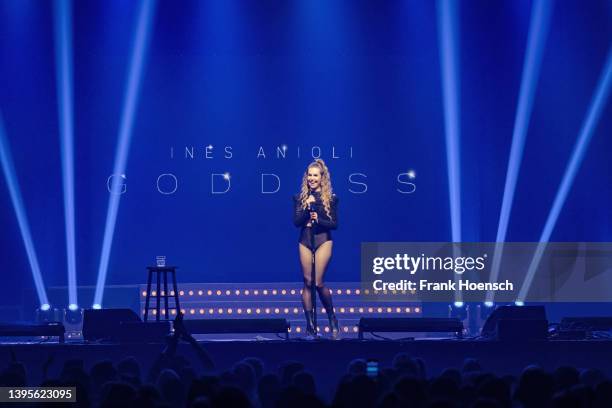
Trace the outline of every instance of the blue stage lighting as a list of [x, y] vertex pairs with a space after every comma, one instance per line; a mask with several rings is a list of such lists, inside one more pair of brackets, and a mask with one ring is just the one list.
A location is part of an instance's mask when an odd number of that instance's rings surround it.
[[[129, 67], [128, 80], [124, 98], [113, 174], [125, 174], [137, 102], [148, 41], [155, 12], [156, 1], [142, 0], [139, 13], [132, 54]], [[110, 194], [107, 212], [102, 248], [95, 293], [93, 304], [102, 305], [103, 294], [108, 268], [112, 243], [121, 195], [122, 194]]]
[[74, 311], [78, 310], [79, 308], [77, 304], [70, 304], [69, 306], [69, 310]]
[[98, 310], [102, 308], [100, 304], [93, 304], [92, 307], [93, 309]]
[[63, 184], [67, 259], [69, 304], [77, 304], [76, 254], [75, 231], [74, 167], [73, 118], [72, 53], [71, 5], [69, 0], [60, 0], [55, 2], [55, 40], [58, 107], [61, 141], [62, 176]]
[[515, 306], [520, 306], [518, 307], [524, 306], [524, 302], [519, 300], [515, 301]]
[[[448, 184], [452, 242], [461, 242], [461, 208], [460, 179], [461, 175], [460, 152], [459, 87], [459, 60], [457, 54], [457, 44], [459, 34], [457, 12], [457, 2], [452, 0], [437, 0], [438, 35], [443, 99]], [[460, 291], [455, 291], [455, 300], [459, 303], [462, 299]], [[459, 280], [455, 274], [455, 281]]]
[[448, 317], [451, 318], [457, 318], [461, 320], [464, 320], [468, 318], [469, 308], [468, 306], [463, 303], [465, 302], [457, 301], [448, 306], [449, 312]]
[[452, 241], [461, 242], [461, 220], [460, 169], [460, 131], [459, 108], [459, 71], [456, 42], [458, 37], [456, 2], [451, 0], [439, 0], [437, 4], [438, 18], [439, 49], [441, 64], [441, 74], [444, 109], [444, 114], [446, 149], [450, 207]]
[[35, 320], [37, 323], [41, 323], [60, 322], [61, 320], [60, 312], [56, 309], [52, 308], [48, 305], [45, 306], [48, 306], [44, 309], [42, 304], [41, 307], [36, 310], [35, 316]]
[[19, 187], [10, 149], [10, 145], [5, 133], [3, 118], [0, 112], [0, 160], [8, 188], [14, 210], [16, 215], [22, 238], [26, 251], [40, 304], [45, 305], [49, 304], [41, 272], [31, 234], [23, 201]]
[[[68, 310], [64, 310], [64, 320], [66, 324], [73, 325], [77, 325], [81, 323], [82, 322], [83, 314], [83, 310], [77, 307], [74, 309], [69, 307], [69, 309]], [[74, 305], [69, 305], [72, 306]]]
[[518, 297], [519, 300], [524, 300], [526, 297], [543, 254], [557, 221], [575, 177], [581, 164], [593, 134], [602, 112], [606, 105], [612, 83], [612, 47], [610, 47], [607, 55], [605, 64], [594, 95], [591, 101], [585, 121], [583, 123], [569, 162], [565, 170], [563, 177], [539, 240], [540, 244], [538, 245], [529, 267]]
[[489, 308], [494, 307], [495, 303], [490, 301], [485, 301], [484, 304], [485, 307]]
[[[522, 160], [523, 152], [537, 86], [546, 39], [549, 29], [553, 6], [551, 1], [544, 0], [533, 2], [522, 76], [512, 138], [512, 143], [508, 163], [496, 238], [497, 246], [495, 250], [491, 270], [490, 282], [497, 282], [503, 251], [503, 243], [506, 239], [507, 230], [519, 172]], [[486, 299], [492, 301], [495, 293], [488, 291]]]
[[40, 310], [45, 311], [51, 310], [50, 309], [50, 305], [47, 303], [40, 305]]

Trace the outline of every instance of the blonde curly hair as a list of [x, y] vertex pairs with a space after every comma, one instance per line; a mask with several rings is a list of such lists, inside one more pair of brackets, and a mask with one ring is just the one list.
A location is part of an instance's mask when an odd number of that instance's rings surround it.
[[330, 174], [325, 162], [321, 159], [316, 159], [315, 161], [309, 164], [303, 176], [299, 198], [303, 209], [308, 208], [307, 200], [310, 193], [307, 178], [309, 169], [315, 167], [319, 169], [321, 176], [321, 180], [320, 184], [321, 188], [321, 199], [326, 213], [329, 218], [332, 219], [331, 214], [331, 202], [333, 193]]

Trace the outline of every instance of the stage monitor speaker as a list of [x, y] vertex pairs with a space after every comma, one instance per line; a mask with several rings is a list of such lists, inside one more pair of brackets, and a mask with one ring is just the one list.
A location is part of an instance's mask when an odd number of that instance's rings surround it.
[[171, 326], [170, 321], [163, 320], [161, 321], [155, 321], [143, 322], [139, 321], [123, 322], [120, 323], [120, 328], [114, 337], [115, 340], [120, 343], [164, 343], [168, 334], [170, 334]]
[[407, 333], [412, 332], [438, 332], [455, 333], [461, 338], [464, 329], [463, 324], [460, 319], [456, 318], [361, 318], [359, 322], [359, 339], [363, 339], [363, 333], [382, 332], [403, 332]]
[[54, 337], [58, 337], [60, 343], [64, 343], [65, 339], [65, 327], [60, 322], [48, 322], [50, 323], [34, 324], [4, 324], [0, 323], [0, 337]]
[[184, 320], [184, 325], [188, 332], [192, 334], [217, 334], [230, 333], [234, 334], [243, 333], [281, 333], [288, 337], [289, 322], [285, 319], [281, 318], [261, 319], [256, 318], [252, 319], [210, 319]]
[[581, 330], [590, 332], [597, 331], [612, 331], [612, 317], [606, 316], [601, 316], [599, 317], [566, 317], [562, 319], [558, 329], [563, 330]]
[[481, 332], [482, 337], [494, 340], [511, 341], [522, 341], [545, 340], [547, 337], [548, 323], [544, 306], [500, 306], [493, 311], [486, 321]]
[[141, 320], [137, 314], [132, 309], [86, 309], [84, 312], [82, 332], [84, 340], [89, 341], [96, 341], [105, 340], [116, 341], [122, 323], [129, 322], [140, 322]]

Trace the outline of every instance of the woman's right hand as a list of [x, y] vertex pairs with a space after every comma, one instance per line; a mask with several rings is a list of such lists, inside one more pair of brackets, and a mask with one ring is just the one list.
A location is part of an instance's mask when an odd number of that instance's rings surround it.
[[308, 198], [306, 202], [308, 204], [314, 203], [316, 201], [314, 196], [311, 193]]

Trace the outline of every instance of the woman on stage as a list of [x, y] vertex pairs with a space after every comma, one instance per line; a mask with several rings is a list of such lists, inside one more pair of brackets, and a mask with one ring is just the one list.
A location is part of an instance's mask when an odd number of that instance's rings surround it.
[[315, 256], [315, 281], [316, 291], [327, 313], [333, 338], [337, 339], [339, 335], [339, 326], [334, 312], [331, 294], [330, 290], [324, 285], [324, 277], [332, 252], [333, 243], [331, 233], [338, 225], [337, 211], [338, 199], [333, 193], [329, 171], [323, 160], [318, 159], [308, 165], [303, 177], [300, 193], [294, 197], [294, 225], [301, 228], [298, 247], [304, 282], [302, 293], [302, 301], [307, 323], [307, 334], [314, 337], [318, 336], [314, 328], [314, 309], [317, 299], [313, 299], [311, 291], [312, 257]]

